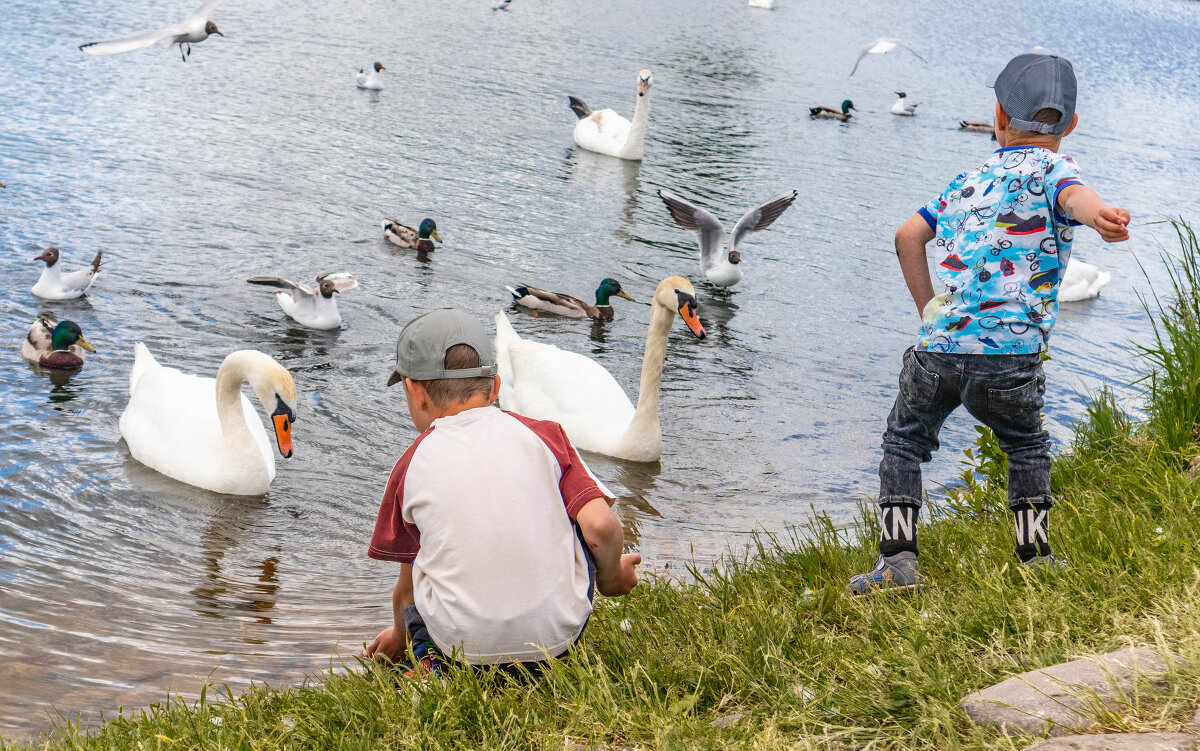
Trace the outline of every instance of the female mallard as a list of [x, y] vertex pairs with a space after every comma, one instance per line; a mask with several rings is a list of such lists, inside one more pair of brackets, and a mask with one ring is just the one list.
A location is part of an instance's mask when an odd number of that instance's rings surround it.
[[605, 278], [595, 292], [596, 305], [590, 305], [579, 299], [565, 294], [546, 291], [525, 285], [514, 288], [506, 287], [513, 297], [516, 304], [531, 309], [548, 312], [572, 318], [581, 318], [585, 317], [601, 321], [612, 321], [614, 314], [610, 299], [612, 295], [632, 301], [634, 299], [622, 290], [620, 283], [611, 278]]
[[86, 341], [78, 324], [69, 320], [63, 320], [56, 325], [47, 317], [39, 317], [32, 325], [22, 346], [21, 354], [26, 360], [46, 368], [65, 370], [82, 368], [86, 356], [84, 350], [95, 353], [95, 349]]
[[992, 140], [996, 140], [993, 123], [988, 122], [963, 120], [959, 121], [960, 129], [975, 132], [983, 132], [988, 133], [992, 136]]
[[852, 117], [850, 110], [858, 111], [851, 100], [848, 99], [843, 101], [840, 111], [830, 107], [821, 105], [810, 108], [810, 115], [815, 118], [834, 119], [842, 121], [847, 121]]
[[435, 249], [435, 245], [433, 241], [442, 242], [435, 221], [430, 218], [426, 218], [420, 224], [417, 230], [394, 221], [383, 221], [384, 236], [387, 240], [400, 247], [422, 251], [431, 251]]

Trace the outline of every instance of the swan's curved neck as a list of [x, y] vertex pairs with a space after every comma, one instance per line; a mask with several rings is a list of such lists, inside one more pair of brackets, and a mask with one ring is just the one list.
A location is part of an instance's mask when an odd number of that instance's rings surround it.
[[216, 406], [223, 435], [230, 449], [237, 451], [254, 449], [254, 444], [241, 403], [241, 386], [250, 373], [252, 363], [238, 353], [233, 353], [222, 362], [216, 377]]
[[661, 380], [669, 335], [675, 312], [655, 301], [653, 306], [643, 359], [638, 399], [633, 419], [622, 438], [622, 442], [649, 439], [657, 443], [661, 438], [658, 410]]
[[627, 156], [640, 159], [643, 153], [643, 147], [649, 112], [651, 91], [647, 91], [643, 96], [638, 95], [630, 129], [624, 149]]

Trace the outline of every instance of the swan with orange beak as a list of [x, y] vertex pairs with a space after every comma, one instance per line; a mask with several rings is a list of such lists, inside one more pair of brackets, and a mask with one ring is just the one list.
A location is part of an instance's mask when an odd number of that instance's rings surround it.
[[682, 277], [668, 277], [659, 284], [654, 295], [641, 372], [638, 400], [636, 408], [616, 380], [603, 366], [586, 356], [519, 337], [503, 313], [497, 315], [496, 353], [501, 384], [499, 398], [502, 407], [536, 419], [552, 420], [561, 424], [571, 441], [580, 449], [637, 462], [657, 462], [662, 456], [662, 441], [659, 414], [659, 396], [668, 340], [674, 319], [678, 314], [694, 337], [703, 340], [707, 335], [698, 315], [694, 286]]

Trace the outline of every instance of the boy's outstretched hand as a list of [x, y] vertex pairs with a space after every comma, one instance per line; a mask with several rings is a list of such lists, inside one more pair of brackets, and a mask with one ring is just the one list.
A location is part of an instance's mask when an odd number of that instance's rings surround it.
[[1121, 242], [1129, 239], [1128, 224], [1130, 220], [1130, 214], [1128, 210], [1106, 206], [1097, 213], [1093, 227], [1106, 242]]

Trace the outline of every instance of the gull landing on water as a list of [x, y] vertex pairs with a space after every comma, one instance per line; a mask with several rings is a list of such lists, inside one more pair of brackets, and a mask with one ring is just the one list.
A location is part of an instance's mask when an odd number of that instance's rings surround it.
[[861, 51], [849, 76], [853, 76], [862, 60], [869, 54], [885, 54], [898, 49], [905, 50], [923, 62], [928, 62], [912, 49], [897, 39], [879, 38], [870, 45]]
[[672, 217], [680, 227], [694, 231], [697, 235], [701, 257], [701, 269], [708, 280], [714, 284], [723, 287], [733, 286], [743, 279], [743, 273], [740, 268], [741, 256], [737, 246], [746, 235], [768, 228], [798, 197], [794, 190], [780, 195], [748, 211], [738, 222], [729, 238], [727, 252], [724, 246], [726, 235], [724, 226], [713, 214], [686, 201], [665, 190], [659, 190], [658, 195], [666, 205]]
[[[169, 45], [179, 45], [182, 60], [186, 61], [191, 53], [191, 44], [202, 42], [213, 34], [225, 36], [208, 17], [223, 0], [208, 0], [190, 16], [180, 23], [171, 26], [116, 40], [89, 43], [80, 46], [81, 50], [89, 54], [104, 55], [121, 53], [149, 47], [161, 41], [167, 41]], [[185, 44], [187, 48], [186, 55], [184, 51]]]
[[348, 273], [333, 273], [316, 277], [318, 286], [315, 290], [307, 286], [276, 277], [254, 277], [246, 280], [252, 284], [276, 287], [277, 301], [286, 314], [298, 323], [309, 328], [327, 330], [341, 327], [342, 320], [333, 295], [339, 292], [357, 288], [357, 281]]
[[891, 108], [891, 112], [896, 115], [907, 116], [915, 115], [916, 109], [919, 105], [919, 103], [916, 104], [908, 103], [906, 99], [906, 92], [896, 92], [898, 98]]

